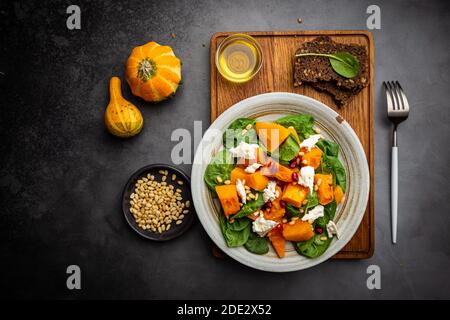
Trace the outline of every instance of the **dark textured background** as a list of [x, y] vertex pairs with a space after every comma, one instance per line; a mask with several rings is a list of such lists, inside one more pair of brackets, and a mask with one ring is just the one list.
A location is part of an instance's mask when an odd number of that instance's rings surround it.
[[[1, 86], [0, 147], [1, 160], [0, 179], [1, 204], [0, 219], [0, 287], [4, 296], [20, 298], [260, 298], [287, 299], [328, 298], [450, 298], [450, 194], [448, 185], [450, 159], [449, 60], [450, 1], [375, 1], [382, 9], [382, 29], [374, 31], [375, 46], [375, 153], [376, 249], [372, 259], [359, 261], [330, 261], [308, 270], [284, 274], [271, 274], [250, 269], [230, 259], [220, 260], [212, 256], [210, 240], [199, 222], [181, 238], [165, 243], [154, 243], [140, 238], [126, 224], [120, 209], [121, 190], [130, 174], [142, 166], [156, 162], [170, 162], [170, 152], [175, 143], [169, 140], [173, 129], [183, 127], [193, 131], [193, 120], [202, 120], [206, 129], [209, 124], [209, 39], [215, 31], [307, 29], [366, 29], [366, 7], [373, 1], [127, 1], [120, 4], [110, 1], [39, 1], [1, 2], [0, 82]], [[102, 121], [103, 113], [108, 101], [108, 80], [113, 75], [123, 76], [125, 61], [132, 47], [151, 41], [171, 45], [182, 60], [184, 84], [174, 99], [154, 106], [132, 97], [127, 86], [123, 85], [125, 97], [140, 107], [146, 119], [142, 134], [130, 140], [119, 140], [106, 133]], [[412, 106], [410, 118], [400, 129], [400, 199], [399, 244], [394, 246], [390, 244], [389, 196], [390, 127], [382, 107], [381, 80], [395, 80], [402, 82]], [[66, 266], [77, 263], [82, 269], [82, 291], [70, 291], [65, 288]], [[380, 265], [382, 275], [382, 290], [369, 291], [366, 287], [366, 267], [372, 264]], [[82, 11], [82, 30], [69, 31], [66, 27], [66, 6], [78, 4]], [[182, 169], [190, 173], [190, 165], [182, 165]], [[300, 26], [296, 21], [299, 16], [305, 21]]]

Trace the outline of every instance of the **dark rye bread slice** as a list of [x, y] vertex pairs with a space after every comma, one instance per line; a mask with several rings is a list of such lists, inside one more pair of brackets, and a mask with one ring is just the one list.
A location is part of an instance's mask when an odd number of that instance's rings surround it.
[[347, 89], [337, 87], [336, 85], [331, 82], [319, 81], [318, 82], [312, 83], [310, 85], [317, 90], [326, 92], [332, 95], [338, 107], [342, 107], [344, 106], [356, 95], [354, 91]]
[[356, 90], [364, 88], [368, 83], [368, 73], [369, 69], [368, 62], [368, 57], [365, 49], [363, 46], [333, 42], [329, 36], [320, 36], [309, 42], [303, 44], [295, 53], [327, 53], [348, 52], [354, 55], [360, 63], [360, 72], [355, 78], [349, 79], [343, 77], [339, 75], [333, 70], [328, 57], [312, 56], [297, 57], [295, 62], [294, 75], [297, 85], [299, 85], [304, 82], [310, 83], [320, 81], [334, 81], [337, 86], [347, 89]]
[[364, 46], [337, 43], [333, 41], [327, 36], [321, 36], [309, 42], [305, 43], [298, 49], [296, 53], [333, 53], [345, 51], [354, 55], [360, 61], [360, 72], [355, 78], [349, 79], [340, 76], [333, 70], [327, 57], [311, 56], [299, 57], [295, 59], [294, 72], [294, 87], [304, 83], [308, 84], [321, 91], [325, 91], [331, 94], [340, 107], [346, 104], [355, 95], [368, 85], [369, 73], [368, 57]]

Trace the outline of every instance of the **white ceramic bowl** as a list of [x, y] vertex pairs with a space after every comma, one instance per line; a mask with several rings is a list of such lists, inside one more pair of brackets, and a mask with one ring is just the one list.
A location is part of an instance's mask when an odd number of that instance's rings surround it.
[[[368, 164], [363, 148], [356, 134], [347, 122], [342, 120], [336, 112], [317, 100], [301, 95], [289, 93], [267, 93], [248, 98], [234, 105], [219, 116], [205, 133], [195, 155], [191, 176], [191, 185], [193, 200], [197, 214], [205, 230], [218, 247], [231, 257], [246, 265], [257, 269], [274, 272], [285, 272], [305, 269], [325, 261], [340, 251], [354, 235], [363, 217], [369, 196], [370, 180]], [[321, 129], [321, 134], [326, 138], [339, 144], [340, 148], [339, 157], [345, 168], [347, 177], [347, 188], [344, 202], [339, 205], [334, 220], [337, 225], [340, 237], [334, 239], [325, 253], [318, 258], [312, 259], [301, 256], [295, 250], [291, 243], [286, 242], [286, 256], [280, 260], [272, 248], [266, 255], [258, 255], [248, 252], [244, 247], [228, 248], [221, 232], [219, 224], [219, 204], [212, 196], [203, 179], [205, 170], [211, 159], [222, 147], [222, 133], [235, 119], [245, 117], [271, 121], [288, 114], [297, 113], [311, 114], [315, 119], [315, 125]]]

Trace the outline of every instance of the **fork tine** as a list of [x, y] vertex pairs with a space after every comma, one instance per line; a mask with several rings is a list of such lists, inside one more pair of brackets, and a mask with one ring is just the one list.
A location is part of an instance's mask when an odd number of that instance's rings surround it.
[[395, 96], [398, 103], [398, 110], [404, 110], [405, 108], [402, 97], [400, 93], [399, 89], [397, 85], [398, 81], [392, 81], [393, 93]]
[[398, 94], [396, 86], [394, 81], [392, 81], [390, 82], [391, 86], [391, 91], [394, 98], [396, 111], [398, 111], [402, 110], [402, 102], [399, 95]]
[[384, 86], [385, 92], [387, 99], [387, 104], [388, 112], [393, 110], [393, 103], [389, 88], [387, 82], [382, 81]]
[[396, 97], [396, 95], [394, 93], [394, 89], [391, 83], [391, 82], [388, 81], [387, 84], [388, 90], [390, 97], [390, 98], [392, 102], [392, 111], [395, 111], [399, 109], [398, 107], [398, 103]]
[[397, 91], [398, 91], [400, 96], [403, 103], [403, 108], [405, 111], [409, 111], [409, 104], [405, 94], [399, 82], [397, 80], [395, 83], [397, 86]]

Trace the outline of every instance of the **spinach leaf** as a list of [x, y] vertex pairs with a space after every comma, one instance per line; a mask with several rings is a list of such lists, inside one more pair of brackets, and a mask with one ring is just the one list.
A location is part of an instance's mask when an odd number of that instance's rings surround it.
[[[314, 221], [314, 226], [318, 226], [322, 228], [325, 232], [322, 234], [315, 234], [311, 239], [307, 241], [294, 243], [294, 246], [297, 252], [300, 254], [310, 258], [315, 258], [321, 255], [326, 251], [330, 244], [332, 239], [327, 237], [326, 228], [327, 223], [334, 218], [336, 210], [337, 205], [335, 201], [334, 201], [324, 206], [324, 216], [319, 218]], [[323, 236], [328, 238], [325, 240], [319, 239]]]
[[337, 208], [337, 204], [335, 200], [332, 201], [332, 202], [324, 206], [324, 215], [328, 217], [328, 220], [332, 220], [334, 219]]
[[330, 220], [333, 220], [336, 212], [337, 205], [334, 199], [332, 202], [324, 206], [324, 216], [319, 218], [314, 221], [314, 226], [318, 226], [325, 230], [327, 225]]
[[[230, 148], [235, 147], [242, 141], [249, 143], [257, 143], [258, 141], [257, 135], [254, 126], [256, 122], [254, 119], [246, 118], [239, 118], [234, 121], [230, 125], [223, 135], [223, 144], [227, 149]], [[248, 131], [246, 128], [249, 124], [253, 127]], [[244, 129], [246, 130], [244, 134], [242, 134]]]
[[338, 74], [346, 78], [355, 78], [358, 74], [360, 69], [360, 65], [358, 59], [353, 55], [348, 52], [340, 52], [333, 54], [333, 58], [330, 59], [331, 66]]
[[307, 204], [301, 207], [304, 209], [304, 210], [312, 208], [318, 205], [319, 204], [318, 193], [315, 191], [312, 192], [314, 193], [309, 193], [306, 199], [307, 200]]
[[336, 183], [341, 186], [341, 187], [344, 193], [346, 189], [346, 177], [345, 170], [342, 164], [338, 158], [336, 157], [330, 156], [325, 157], [327, 158], [326, 160], [328, 164], [333, 170], [336, 179]]
[[250, 219], [246, 218], [243, 218], [239, 219], [235, 219], [235, 221], [233, 223], [229, 223], [228, 227], [230, 230], [237, 231], [241, 231], [248, 227], [248, 226], [250, 223]]
[[224, 235], [224, 237], [226, 241], [228, 247], [236, 247], [243, 246], [248, 240], [248, 239], [251, 229], [250, 225], [247, 226], [249, 227], [247, 227], [241, 231], [234, 231], [230, 229], [227, 229]]
[[285, 211], [289, 219], [290, 218], [295, 217], [300, 215], [300, 213], [299, 208], [296, 207], [288, 203], [287, 202], [285, 209]]
[[339, 146], [337, 143], [327, 140], [323, 139], [319, 139], [319, 140], [316, 145], [317, 147], [323, 151], [326, 155], [331, 156], [337, 157], [339, 152]]
[[353, 78], [357, 76], [360, 69], [360, 65], [358, 60], [355, 56], [348, 52], [340, 52], [333, 54], [309, 53], [303, 53], [294, 55], [297, 57], [306, 56], [319, 56], [328, 57], [330, 62], [331, 66], [335, 72], [343, 77], [348, 78]]
[[332, 238], [326, 237], [326, 240], [319, 239], [324, 235], [315, 234], [312, 238], [307, 241], [294, 243], [294, 247], [299, 254], [309, 258], [314, 258], [318, 257], [324, 253], [330, 245]]
[[244, 227], [240, 230], [234, 230], [232, 226], [236, 221], [232, 224], [228, 221], [222, 211], [219, 218], [221, 230], [225, 240], [228, 247], [238, 247], [244, 245], [248, 240], [251, 230], [251, 225], [248, 219], [248, 223], [238, 224], [239, 228]]
[[295, 137], [292, 134], [288, 136], [288, 138], [280, 145], [279, 152], [279, 158], [280, 162], [288, 162], [295, 158], [300, 150], [300, 146]]
[[256, 233], [252, 232], [251, 232], [247, 241], [244, 246], [248, 251], [253, 253], [263, 255], [261, 254], [266, 254], [269, 250], [268, 240], [267, 237], [259, 237]]
[[255, 200], [249, 201], [241, 207], [240, 211], [235, 214], [232, 218], [236, 219], [245, 217], [250, 214], [260, 209], [265, 203], [263, 197], [263, 193], [259, 192], [258, 198]]
[[233, 170], [235, 166], [233, 158], [230, 152], [224, 149], [216, 155], [211, 161], [207, 167], [205, 171], [204, 180], [207, 185], [214, 195], [216, 195], [215, 188], [218, 184], [217, 180], [217, 176], [221, 177], [223, 181], [230, 179], [230, 174], [232, 170]]
[[313, 134], [314, 134], [313, 126], [314, 124], [314, 119], [311, 115], [301, 114], [295, 115], [289, 115], [281, 118], [275, 121], [275, 123], [279, 124], [287, 128], [291, 126], [295, 129], [300, 139], [303, 140]]
[[341, 186], [344, 193], [346, 189], [346, 177], [345, 170], [342, 164], [338, 158], [333, 156], [329, 156], [323, 153], [322, 160], [320, 166], [317, 171], [317, 173], [332, 174], [333, 176], [333, 183]]

